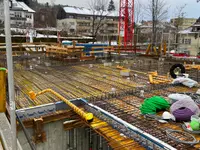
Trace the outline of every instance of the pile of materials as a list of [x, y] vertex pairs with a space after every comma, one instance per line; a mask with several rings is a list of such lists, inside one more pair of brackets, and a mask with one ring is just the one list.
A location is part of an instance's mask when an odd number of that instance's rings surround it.
[[199, 109], [198, 107], [192, 99], [189, 99], [185, 100], [180, 100], [176, 102], [173, 104], [172, 105], [170, 109], [170, 111], [175, 117], [177, 122], [178, 121], [190, 121], [191, 116], [197, 114], [195, 115], [199, 114]]
[[175, 116], [177, 122], [178, 121], [189, 121], [191, 120], [191, 116], [195, 115], [199, 115], [200, 113], [199, 108], [192, 98], [189, 96], [184, 94], [180, 94], [176, 93], [178, 94], [171, 94], [168, 96], [170, 99], [172, 104], [170, 108], [170, 112]]
[[[186, 122], [191, 121], [191, 117], [195, 115], [199, 116], [200, 115], [200, 111], [198, 106], [195, 102], [189, 95], [176, 93], [177, 94], [170, 94], [168, 97], [169, 101], [164, 98], [159, 96], [154, 96], [150, 98], [145, 99], [143, 103], [140, 107], [141, 114], [146, 115], [155, 115], [156, 113], [160, 111], [164, 111], [168, 110], [171, 112], [164, 112], [162, 118], [163, 119], [165, 120], [166, 117], [165, 116], [171, 116], [166, 118], [168, 118], [173, 120], [177, 122]], [[168, 115], [169, 114], [171, 115]], [[164, 116], [164, 119], [163, 117]], [[172, 119], [173, 118], [175, 119]]]
[[[178, 143], [182, 143], [192, 145], [199, 143], [199, 142], [192, 134], [197, 133], [195, 134], [200, 134], [200, 119], [199, 114], [200, 116], [200, 111], [198, 106], [192, 96], [182, 93], [177, 93], [173, 94], [170, 94], [166, 99], [162, 97], [158, 96], [154, 96], [150, 98], [145, 99], [143, 103], [140, 108], [141, 114], [143, 114], [146, 119], [152, 119], [157, 121], [161, 123], [167, 123], [172, 121], [177, 122], [185, 122], [182, 126], [185, 131], [187, 131], [188, 132], [184, 132], [181, 130], [166, 129], [166, 134], [168, 138], [178, 142]], [[164, 111], [164, 113], [162, 113], [162, 116], [156, 114], [159, 112], [161, 112]], [[193, 133], [191, 134], [188, 133]]]
[[168, 109], [170, 106], [169, 102], [164, 99], [163, 97], [157, 96], [153, 96], [153, 97], [145, 99], [143, 104], [142, 104], [140, 108], [141, 112], [143, 115], [148, 114], [155, 114], [159, 111]]
[[174, 79], [172, 83], [173, 84], [181, 84], [190, 88], [198, 86], [198, 82], [195, 81], [189, 78], [185, 77], [179, 77], [175, 79]]

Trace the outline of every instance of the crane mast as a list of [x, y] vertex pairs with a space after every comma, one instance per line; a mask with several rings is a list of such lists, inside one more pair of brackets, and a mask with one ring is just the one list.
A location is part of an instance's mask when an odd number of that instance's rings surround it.
[[119, 17], [119, 37], [123, 37], [122, 41], [122, 45], [125, 47], [130, 46], [132, 46], [133, 41], [134, 27], [134, 0], [120, 0], [120, 4]]

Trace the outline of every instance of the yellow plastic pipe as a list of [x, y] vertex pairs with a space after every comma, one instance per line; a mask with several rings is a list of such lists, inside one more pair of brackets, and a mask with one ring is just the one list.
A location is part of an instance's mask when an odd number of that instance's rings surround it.
[[0, 69], [0, 112], [6, 112], [6, 71]]
[[167, 49], [167, 47], [166, 40], [163, 44], [163, 54], [166, 55]]
[[158, 55], [156, 48], [157, 47], [153, 47], [153, 48], [155, 55]]
[[47, 89], [40, 92], [36, 93], [35, 93], [32, 91], [29, 92], [29, 95], [32, 100], [35, 100], [37, 96], [44, 94], [48, 92], [51, 93], [60, 99], [64, 102], [69, 106], [71, 107], [74, 112], [75, 112], [85, 120], [89, 122], [92, 122], [94, 117], [92, 113], [86, 113], [79, 108], [68, 100], [62, 96], [58, 93], [54, 91], [51, 89]]
[[151, 48], [151, 44], [149, 44], [147, 49], [146, 50], [146, 55], [150, 55], [149, 54]]
[[153, 81], [153, 77], [150, 73], [149, 78], [149, 80], [151, 84], [155, 83]]

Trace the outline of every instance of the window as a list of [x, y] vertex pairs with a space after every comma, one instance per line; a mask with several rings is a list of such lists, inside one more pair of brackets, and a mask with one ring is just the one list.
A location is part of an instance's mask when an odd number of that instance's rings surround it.
[[182, 39], [182, 44], [184, 44], [184, 39]]
[[21, 12], [15, 12], [15, 17], [19, 18], [22, 17], [22, 16]]
[[90, 20], [90, 17], [85, 17], [86, 20]]
[[28, 26], [32, 26], [32, 24], [30, 23], [25, 24]]
[[26, 18], [30, 18], [31, 20], [32, 16], [31, 14], [30, 14], [26, 14]]
[[70, 15], [69, 18], [74, 18], [74, 16]]
[[77, 24], [79, 25], [77, 26], [90, 26], [90, 23], [83, 22], [81, 22]]
[[190, 45], [191, 43], [191, 39], [185, 39], [185, 44], [186, 44]]
[[43, 14], [41, 17], [42, 22], [43, 21], [45, 20], [45, 16]]
[[74, 29], [70, 29], [70, 32], [73, 33], [76, 31]]

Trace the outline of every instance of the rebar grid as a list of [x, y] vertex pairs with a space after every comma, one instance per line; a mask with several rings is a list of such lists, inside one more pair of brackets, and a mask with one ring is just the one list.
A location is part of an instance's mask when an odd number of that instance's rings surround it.
[[[176, 141], [170, 139], [166, 136], [165, 129], [170, 128], [171, 125], [175, 124], [173, 123], [169, 126], [167, 128], [163, 128], [161, 124], [156, 121], [145, 120], [140, 114], [140, 110], [139, 109], [141, 102], [145, 99], [143, 98], [138, 97], [138, 94], [128, 94], [123, 93], [122, 95], [118, 95], [112, 96], [115, 98], [100, 99], [96, 98], [93, 98], [90, 102], [96, 105], [123, 120], [133, 125], [159, 139], [178, 149], [182, 149], [195, 148], [190, 145], [182, 144]], [[137, 136], [135, 137], [132, 136], [136, 135], [130, 131], [126, 131], [129, 130], [124, 126], [109, 118], [108, 118], [100, 113], [95, 111], [96, 110], [87, 107], [87, 109], [88, 109], [103, 120], [107, 122], [111, 125], [116, 129], [123, 133], [125, 135], [130, 138], [134, 138], [135, 141]], [[163, 90], [169, 91], [172, 87], [168, 87], [162, 90], [162, 89], [157, 90], [158, 86], [154, 91], [150, 90], [149, 93], [154, 92], [159, 94], [160, 95], [164, 94]], [[146, 139], [138, 139], [139, 143], [140, 141], [142, 145], [152, 145], [146, 143]], [[179, 86], [175, 88], [185, 90], [185, 89]], [[176, 124], [176, 126], [179, 125], [180, 124]]]
[[[156, 60], [135, 60], [131, 64], [131, 59], [127, 67], [133, 70], [131, 73], [131, 79], [121, 78], [119, 71], [116, 66], [106, 67], [97, 63], [90, 67], [90, 63], [80, 63], [68, 65], [65, 63], [56, 61], [52, 62], [48, 60], [39, 60], [43, 61], [37, 66], [33, 65], [35, 61], [30, 61], [28, 60], [21, 64], [21, 67], [15, 69], [15, 79], [20, 91], [19, 97], [19, 101], [16, 102], [18, 108], [27, 107], [58, 101], [60, 101], [54, 97], [49, 95], [41, 96], [40, 95], [36, 101], [29, 100], [26, 96], [29, 91], [32, 90], [37, 92], [47, 88], [51, 88], [62, 94], [65, 97], [69, 99], [73, 99], [81, 97], [85, 97], [90, 102], [98, 106], [122, 119], [148, 133], [169, 144], [178, 149], [185, 149], [194, 148], [189, 145], [181, 144], [168, 138], [166, 135], [165, 130], [159, 122], [146, 120], [140, 115], [139, 107], [144, 99], [156, 95], [166, 96], [170, 93], [175, 92], [196, 92], [197, 88], [188, 89], [187, 87], [168, 85], [151, 85], [148, 83], [148, 79], [145, 73], [146, 72], [158, 70], [159, 74], [167, 75], [166, 74], [173, 63], [167, 62], [162, 62], [158, 65]], [[144, 146], [149, 146], [152, 148], [156, 147], [156, 146], [128, 130], [123, 126], [97, 112], [93, 113], [101, 119], [107, 122], [126, 136], [134, 139]], [[191, 73], [193, 78], [199, 78], [197, 72]], [[144, 90], [144, 97], [141, 97], [140, 90]], [[44, 62], [52, 63], [50, 65], [45, 67]], [[30, 69], [30, 65], [35, 67]], [[110, 90], [114, 87], [114, 91]]]
[[[79, 66], [68, 66], [63, 69], [63, 66], [54, 68], [55, 67], [44, 67], [40, 65], [35, 66], [29, 61], [24, 64], [16, 64], [15, 79], [16, 84], [20, 89], [21, 93], [22, 93], [19, 99], [16, 103], [18, 108], [31, 107], [29, 106], [38, 105], [58, 101], [55, 97], [47, 95], [48, 96], [39, 96], [37, 100], [31, 101], [28, 99], [24, 99], [23, 95], [28, 95], [28, 91], [34, 91], [38, 92], [44, 89], [49, 88], [54, 89], [61, 92], [65, 94], [64, 96], [69, 99], [72, 99], [84, 97], [86, 98], [96, 96], [103, 96], [109, 93], [131, 90], [137, 88], [141, 88], [142, 86], [138, 81], [130, 80], [121, 77], [119, 73], [116, 69], [114, 74], [110, 74], [114, 69], [108, 70], [107, 68], [103, 69], [103, 66], [99, 65], [95, 65], [92, 69], [87, 66], [89, 65]], [[105, 70], [106, 78], [101, 74]], [[99, 69], [98, 67], [102, 67]]]

